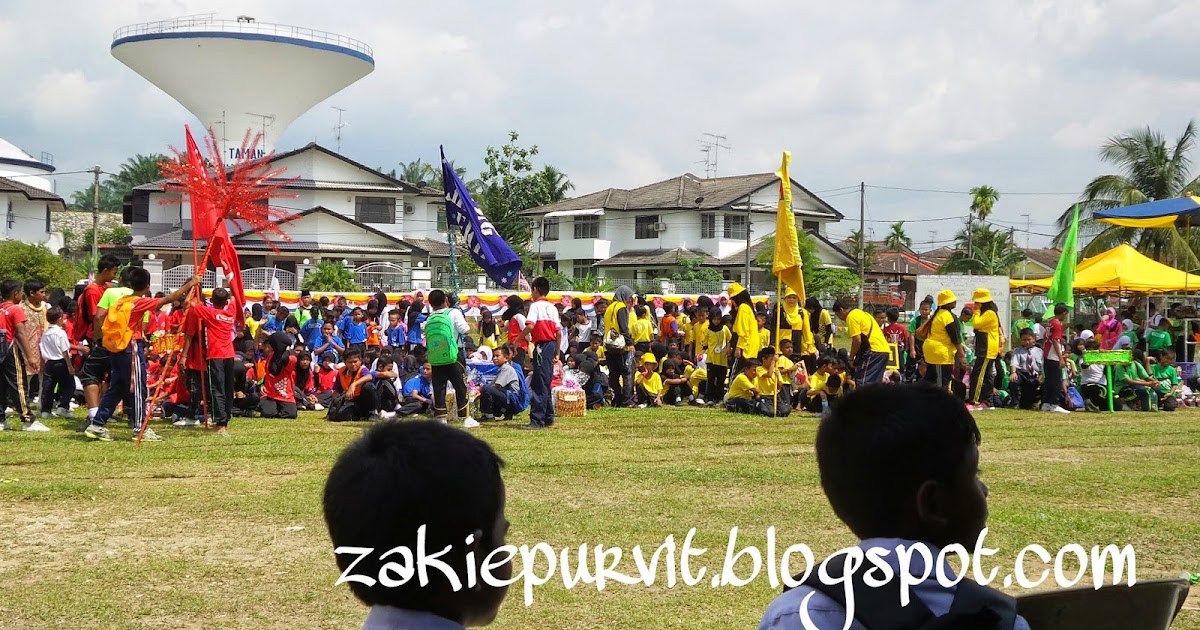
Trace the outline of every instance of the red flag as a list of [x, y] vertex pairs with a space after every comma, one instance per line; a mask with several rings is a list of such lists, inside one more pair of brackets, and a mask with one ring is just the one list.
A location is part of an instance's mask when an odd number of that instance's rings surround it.
[[235, 306], [236, 317], [239, 324], [244, 322], [244, 293], [238, 256], [224, 222], [220, 222], [214, 229], [208, 244], [210, 250], [209, 255], [214, 265], [221, 268], [229, 285], [229, 289]]
[[188, 127], [185, 124], [189, 178], [187, 187], [191, 209], [193, 239], [209, 239], [212, 235], [217, 216], [211, 200], [202, 190], [210, 185], [208, 172], [199, 149]]

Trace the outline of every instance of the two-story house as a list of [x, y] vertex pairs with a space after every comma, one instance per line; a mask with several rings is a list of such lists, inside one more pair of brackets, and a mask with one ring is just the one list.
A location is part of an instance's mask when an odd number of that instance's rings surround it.
[[[407, 290], [413, 267], [446, 268], [449, 254], [446, 236], [444, 197], [440, 191], [419, 184], [401, 181], [314, 143], [273, 157], [271, 167], [286, 169], [281, 177], [291, 181], [282, 191], [289, 196], [271, 200], [271, 205], [293, 213], [294, 217], [282, 224], [291, 242], [273, 242], [278, 252], [239, 222], [229, 221], [230, 232], [239, 254], [246, 288], [260, 288], [271, 275], [281, 279], [281, 288], [287, 290], [299, 283], [305, 271], [324, 258], [338, 261], [355, 270], [364, 289]], [[133, 252], [140, 257], [161, 259], [165, 273], [177, 266], [184, 268], [192, 263], [191, 211], [187, 200], [163, 189], [162, 181], [136, 188], [126, 206], [125, 222], [133, 227]]]
[[[666, 276], [679, 267], [679, 258], [701, 258], [703, 266], [719, 268], [725, 280], [746, 283], [745, 273], [748, 243], [750, 247], [752, 285], [761, 286], [763, 269], [753, 263], [763, 238], [774, 235], [779, 195], [779, 180], [772, 172], [748, 175], [704, 179], [688, 174], [629, 190], [612, 188], [523, 211], [523, 215], [540, 224], [540, 241], [537, 245], [544, 265], [576, 278], [592, 274], [620, 281], [642, 282]], [[843, 219], [842, 213], [792, 180], [793, 210], [799, 229], [815, 237], [822, 260], [830, 266], [852, 267], [856, 264], [850, 256], [826, 238], [826, 225]]]
[[11, 239], [37, 244], [45, 244], [55, 253], [63, 246], [61, 234], [52, 233], [51, 219], [52, 213], [62, 212], [65, 208], [64, 200], [54, 192], [54, 187], [50, 176], [56, 168], [43, 159], [39, 160], [7, 141], [0, 139], [0, 210], [4, 211], [3, 221], [0, 225], [0, 239]]

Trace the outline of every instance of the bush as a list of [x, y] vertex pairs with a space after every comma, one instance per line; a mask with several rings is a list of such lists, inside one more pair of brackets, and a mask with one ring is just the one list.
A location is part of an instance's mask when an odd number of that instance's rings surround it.
[[307, 272], [304, 277], [300, 288], [315, 291], [357, 292], [361, 290], [352, 271], [336, 261], [330, 260], [322, 260], [317, 263], [314, 269]]
[[44, 282], [47, 288], [56, 288], [71, 289], [82, 276], [71, 263], [56, 255], [43, 245], [35, 245], [13, 240], [0, 241], [0, 279], [14, 279], [23, 282], [29, 280], [38, 280]]

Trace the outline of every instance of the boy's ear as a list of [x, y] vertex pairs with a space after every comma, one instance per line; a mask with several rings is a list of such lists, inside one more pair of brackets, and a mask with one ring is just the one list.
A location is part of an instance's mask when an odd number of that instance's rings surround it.
[[[481, 544], [482, 530], [476, 528], [470, 536], [471, 542], [465, 546], [464, 554], [469, 554], [473, 553], [476, 561], [482, 563], [487, 554], [482, 552], [483, 550]], [[483, 589], [483, 580], [477, 580], [476, 583], [470, 590], [479, 591]]]
[[946, 505], [947, 498], [944, 494], [941, 482], [934, 480], [927, 480], [918, 487], [915, 497], [916, 511], [919, 523], [928, 530], [940, 530], [948, 524], [949, 520], [945, 513], [950, 506]]

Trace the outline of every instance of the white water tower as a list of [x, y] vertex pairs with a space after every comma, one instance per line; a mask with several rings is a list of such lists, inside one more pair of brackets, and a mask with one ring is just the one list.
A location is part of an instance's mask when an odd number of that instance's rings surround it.
[[178, 101], [200, 120], [206, 129], [212, 128], [221, 144], [224, 160], [236, 159], [247, 129], [264, 135], [258, 149], [264, 153], [273, 149], [276, 140], [297, 117], [374, 70], [373, 50], [365, 43], [336, 34], [305, 28], [258, 22], [253, 17], [241, 16], [234, 20], [217, 20], [214, 13], [127, 26], [116, 31], [110, 50], [113, 56]]

